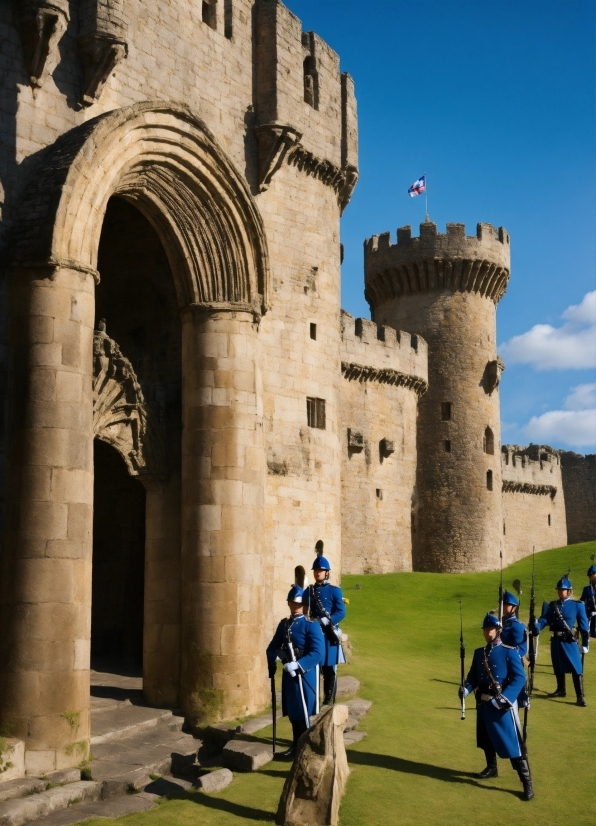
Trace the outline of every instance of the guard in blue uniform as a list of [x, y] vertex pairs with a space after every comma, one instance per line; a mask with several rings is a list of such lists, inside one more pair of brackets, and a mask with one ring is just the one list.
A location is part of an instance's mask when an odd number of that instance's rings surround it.
[[582, 663], [578, 643], [578, 633], [575, 627], [577, 623], [582, 640], [582, 653], [587, 655], [589, 643], [589, 626], [584, 603], [571, 599], [572, 584], [566, 575], [557, 582], [558, 599], [549, 603], [536, 623], [532, 633], [537, 636], [547, 624], [552, 632], [551, 643], [551, 658], [557, 683], [556, 691], [548, 696], [553, 697], [566, 697], [565, 674], [571, 672], [578, 706], [586, 706], [584, 694]]
[[476, 691], [477, 713], [477, 746], [484, 750], [487, 764], [485, 769], [476, 775], [480, 780], [498, 776], [497, 757], [509, 758], [522, 783], [524, 799], [531, 800], [534, 796], [530, 771], [526, 753], [522, 748], [521, 729], [518, 714], [517, 699], [525, 684], [526, 678], [521, 659], [515, 650], [502, 644], [500, 636], [502, 627], [497, 617], [490, 613], [485, 616], [482, 627], [487, 645], [475, 650], [471, 666], [464, 686], [459, 688], [460, 699], [472, 691]]
[[[506, 646], [516, 650], [523, 662], [523, 658], [527, 655], [528, 647], [528, 632], [527, 628], [519, 619], [518, 615], [519, 605], [519, 601], [517, 597], [509, 591], [505, 590], [502, 597], [503, 607], [503, 628], [500, 635], [502, 643]], [[518, 707], [522, 708], [529, 705], [529, 701], [525, 684], [517, 699], [518, 703]]]
[[308, 586], [304, 593], [304, 601], [305, 611], [309, 619], [316, 620], [320, 625], [324, 633], [325, 655], [322, 665], [324, 696], [324, 704], [330, 704], [334, 702], [336, 686], [336, 673], [337, 665], [346, 662], [341, 642], [341, 632], [338, 625], [346, 615], [346, 611], [341, 588], [329, 583], [329, 577], [331, 569], [329, 561], [321, 554], [314, 560], [312, 568], [315, 581], [313, 586]]
[[291, 720], [293, 732], [293, 744], [282, 756], [289, 757], [293, 756], [299, 739], [310, 725], [309, 718], [318, 712], [319, 667], [325, 656], [325, 646], [322, 632], [318, 623], [308, 621], [304, 614], [303, 589], [295, 584], [288, 594], [287, 600], [290, 611], [290, 617], [281, 621], [266, 651], [270, 678], [275, 676], [278, 658], [283, 663], [282, 689], [282, 713]]
[[590, 637], [596, 638], [596, 565], [591, 565], [587, 572], [590, 582], [584, 588], [580, 598], [585, 607], [587, 616], [589, 621]]

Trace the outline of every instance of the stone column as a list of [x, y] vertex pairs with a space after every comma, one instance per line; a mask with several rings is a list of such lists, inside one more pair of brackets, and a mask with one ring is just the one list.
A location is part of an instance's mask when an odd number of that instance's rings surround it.
[[263, 553], [265, 456], [263, 446], [258, 324], [250, 309], [212, 309], [195, 305], [183, 314], [182, 344], [183, 388], [182, 491], [182, 646], [181, 691], [183, 710], [193, 725], [252, 714], [267, 703], [264, 627], [268, 627], [266, 588], [270, 565]]
[[149, 705], [159, 707], [173, 707], [179, 703], [180, 675], [180, 474], [171, 476], [167, 483], [150, 483], [146, 485], [146, 523], [143, 668], [143, 689], [145, 700]]
[[17, 271], [11, 297], [12, 399], [6, 540], [2, 560], [2, 631], [0, 639], [0, 729], [26, 742], [26, 771], [39, 774], [77, 764], [88, 755], [89, 731], [89, 684], [93, 486], [92, 346], [94, 314], [94, 274], [67, 268]]

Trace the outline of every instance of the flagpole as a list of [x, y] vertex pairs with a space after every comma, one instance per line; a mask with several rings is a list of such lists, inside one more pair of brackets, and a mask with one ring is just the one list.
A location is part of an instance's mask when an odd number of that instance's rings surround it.
[[428, 206], [428, 183], [427, 174], [426, 172], [424, 173], [425, 179], [425, 210], [426, 214], [425, 221], [429, 223]]

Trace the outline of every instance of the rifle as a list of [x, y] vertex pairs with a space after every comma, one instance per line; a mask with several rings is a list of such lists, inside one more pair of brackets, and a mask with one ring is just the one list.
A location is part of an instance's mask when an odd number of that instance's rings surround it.
[[[460, 655], [461, 677], [461, 682], [462, 694], [464, 689], [465, 675], [465, 649], [463, 633], [463, 624], [462, 601], [460, 598]], [[461, 720], [465, 720], [465, 697], [462, 696], [461, 703]]]
[[532, 562], [531, 589], [530, 599], [528, 632], [528, 654], [529, 662], [527, 686], [528, 705], [524, 708], [523, 731], [522, 741], [525, 748], [528, 732], [528, 720], [529, 706], [533, 690], [534, 682], [534, 673], [536, 661], [536, 649], [534, 643], [536, 638], [532, 634], [535, 622], [535, 548], [533, 545]]
[[272, 711], [272, 746], [273, 756], [275, 756], [276, 750], [276, 725], [277, 721], [276, 698], [275, 678], [273, 675], [271, 678], [271, 689]]
[[500, 550], [500, 573], [499, 596], [499, 610], [498, 614], [499, 622], [502, 626], [503, 616], [503, 559], [502, 550]]

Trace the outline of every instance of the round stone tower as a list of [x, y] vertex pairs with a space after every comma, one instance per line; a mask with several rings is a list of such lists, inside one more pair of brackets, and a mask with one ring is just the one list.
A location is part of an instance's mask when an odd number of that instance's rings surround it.
[[501, 483], [499, 379], [504, 366], [496, 352], [496, 305], [506, 290], [510, 269], [510, 239], [505, 229], [478, 223], [476, 236], [466, 237], [464, 224], [448, 223], [446, 234], [437, 233], [436, 224], [428, 221], [420, 225], [420, 237], [412, 238], [410, 226], [397, 230], [397, 244], [392, 244], [388, 232], [365, 241], [365, 292], [375, 322], [423, 336], [428, 344], [428, 391], [419, 401], [417, 488], [413, 503], [413, 570], [443, 572], [479, 571], [497, 569], [503, 540]]

